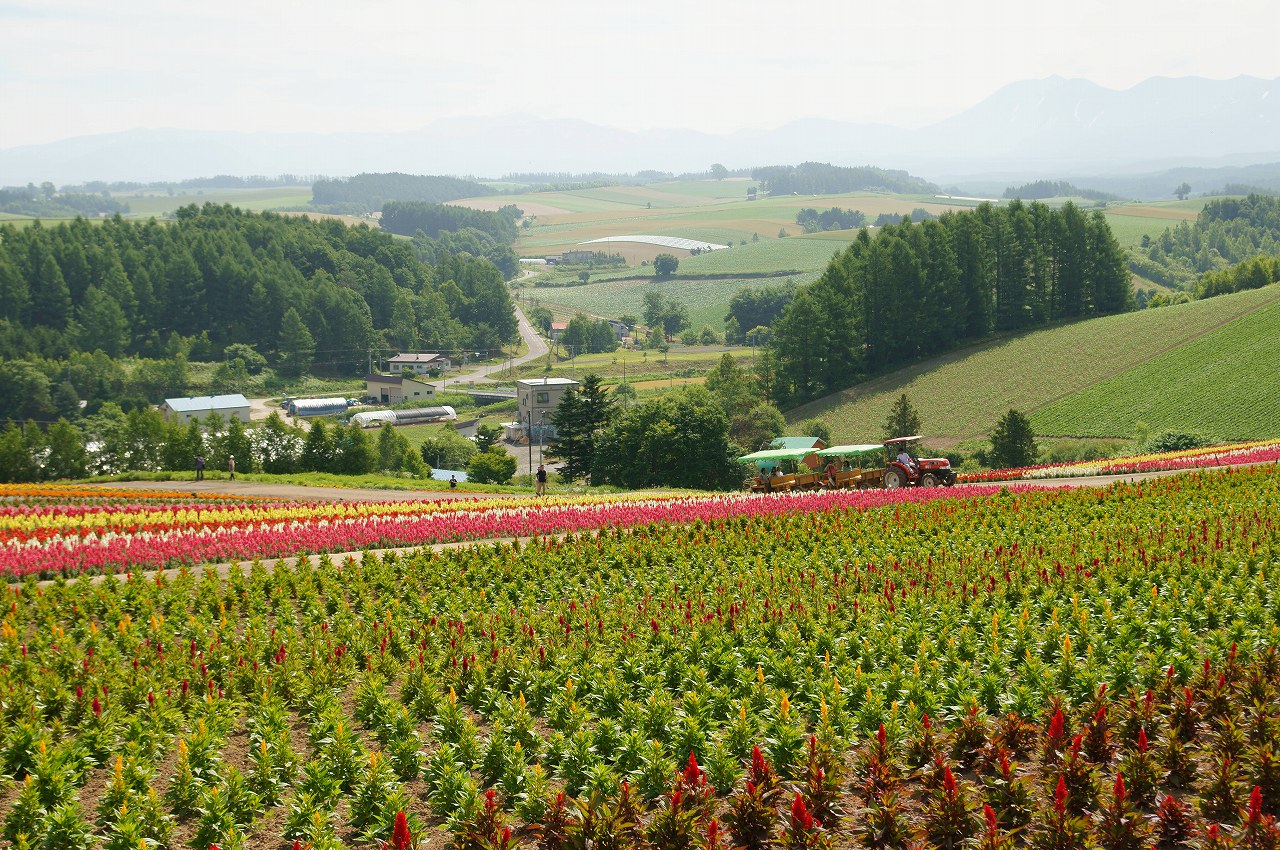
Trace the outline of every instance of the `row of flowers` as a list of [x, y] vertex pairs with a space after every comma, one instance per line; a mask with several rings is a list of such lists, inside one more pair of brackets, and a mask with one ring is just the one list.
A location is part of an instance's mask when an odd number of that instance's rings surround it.
[[319, 513], [296, 507], [297, 515], [282, 518], [271, 515], [220, 522], [208, 521], [158, 526], [126, 525], [85, 537], [76, 534], [31, 536], [0, 541], [0, 572], [12, 579], [33, 575], [46, 576], [290, 556], [301, 553], [341, 552], [483, 539], [536, 536], [608, 528], [847, 509], [857, 509], [946, 498], [990, 496], [997, 487], [977, 487], [961, 492], [938, 490], [844, 491], [767, 495], [676, 496], [655, 498], [557, 500], [550, 503], [512, 500], [478, 503], [445, 503], [456, 507], [406, 511], [402, 503], [360, 506], [360, 511]]
[[1030, 479], [1067, 478], [1240, 465], [1280, 461], [1280, 440], [1272, 439], [1200, 448], [1072, 463], [1037, 465], [961, 474], [958, 480], [964, 483], [982, 483]]
[[[527, 497], [477, 499], [469, 498], [423, 501], [346, 502], [323, 500], [298, 501], [276, 500], [230, 500], [218, 503], [193, 501], [154, 503], [132, 500], [123, 503], [83, 504], [45, 504], [38, 502], [0, 506], [0, 541], [32, 539], [48, 540], [52, 536], [66, 535], [81, 537], [94, 534], [116, 533], [124, 529], [163, 531], [204, 525], [216, 527], [245, 523], [300, 521], [332, 521], [393, 514], [417, 515], [447, 512], [482, 511], [528, 505]], [[560, 497], [542, 500], [541, 504], [553, 507], [583, 504], [609, 504], [636, 500], [653, 501], [688, 498], [684, 495], [627, 494], [614, 496]]]

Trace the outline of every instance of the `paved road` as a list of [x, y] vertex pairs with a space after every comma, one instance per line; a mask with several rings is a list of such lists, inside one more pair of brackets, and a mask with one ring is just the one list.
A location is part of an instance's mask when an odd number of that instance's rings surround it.
[[495, 382], [489, 376], [494, 373], [518, 366], [545, 356], [549, 350], [548, 344], [532, 325], [517, 305], [515, 309], [520, 335], [527, 348], [527, 353], [517, 358], [475, 365], [470, 371], [453, 374], [437, 384], [437, 388], [442, 390], [448, 385], [460, 386], [465, 382], [469, 384], [489, 384]]

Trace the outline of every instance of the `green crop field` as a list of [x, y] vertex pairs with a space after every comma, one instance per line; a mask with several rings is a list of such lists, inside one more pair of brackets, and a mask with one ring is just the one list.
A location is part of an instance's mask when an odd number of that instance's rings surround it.
[[[862, 442], [878, 437], [894, 400], [904, 392], [921, 414], [925, 433], [945, 443], [985, 435], [1008, 409], [1015, 408], [1038, 419], [1034, 412], [1140, 366], [1262, 308], [1280, 302], [1280, 284], [1263, 289], [1154, 310], [1111, 316], [994, 340], [905, 368], [793, 410], [787, 415], [790, 422], [818, 416], [828, 421], [838, 442]], [[1205, 339], [1205, 345], [1187, 348], [1188, 361], [1173, 360], [1189, 370], [1198, 359], [1211, 362], [1225, 355]], [[1118, 423], [1108, 429], [1079, 426], [1072, 433], [1130, 436], [1133, 427]], [[1142, 373], [1150, 380], [1160, 381], [1167, 392], [1183, 377], [1178, 371]], [[1246, 399], [1250, 383], [1237, 366], [1236, 389]], [[1269, 317], [1273, 329], [1276, 313], [1269, 309], [1258, 320], [1264, 328]], [[1166, 424], [1151, 415], [1143, 420], [1156, 429]], [[1272, 411], [1273, 434], [1277, 429], [1273, 402], [1265, 401]], [[1190, 405], [1200, 402], [1180, 391]], [[1230, 340], [1213, 335], [1223, 346]], [[1086, 410], [1083, 401], [1074, 406]]]
[[[580, 311], [604, 317], [617, 317], [628, 314], [642, 317], [644, 295], [651, 290], [657, 290], [666, 298], [675, 299], [684, 304], [688, 310], [692, 328], [700, 330], [706, 325], [721, 333], [730, 302], [737, 291], [781, 282], [784, 278], [736, 278], [701, 280], [664, 280], [631, 278], [624, 280], [605, 280], [578, 286], [556, 287], [541, 287], [526, 291], [529, 305], [546, 305], [556, 317], [567, 318]], [[814, 279], [816, 271], [789, 277], [799, 284]]]
[[[456, 203], [490, 209], [497, 203], [514, 203], [536, 216], [533, 225], [523, 231], [516, 249], [526, 257], [557, 253], [596, 237], [640, 234], [677, 236], [719, 242], [751, 240], [753, 236], [776, 237], [780, 228], [795, 236], [801, 232], [795, 221], [796, 212], [805, 207], [824, 209], [834, 206], [860, 210], [873, 220], [882, 213], [904, 215], [919, 207], [936, 214], [951, 209], [971, 208], [973, 203], [941, 200], [930, 196], [895, 196], [869, 192], [807, 196], [794, 195], [766, 196], [748, 202], [745, 189], [756, 184], [742, 180], [687, 180], [636, 186], [622, 186], [561, 192], [528, 193], [462, 200]], [[851, 239], [853, 234], [843, 234], [836, 239]]]
[[506, 370], [493, 376], [499, 380], [507, 380], [546, 376], [582, 379], [585, 374], [596, 374], [605, 379], [605, 383], [619, 383], [625, 377], [628, 382], [657, 382], [701, 379], [701, 374], [717, 366], [724, 354], [728, 353], [744, 366], [750, 363], [753, 354], [750, 349], [738, 347], [673, 345], [666, 355], [658, 351], [631, 351], [619, 349], [615, 352], [581, 355], [571, 359], [561, 356], [554, 357], [552, 372], [545, 372], [545, 358], [524, 364], [513, 370]]
[[1174, 202], [1178, 205], [1150, 204], [1138, 204], [1113, 207], [1105, 211], [1108, 223], [1117, 240], [1122, 246], [1131, 247], [1139, 244], [1143, 235], [1156, 237], [1167, 228], [1176, 226], [1182, 221], [1194, 222], [1204, 204], [1203, 199], [1195, 201]]
[[129, 217], [140, 217], [163, 216], [185, 205], [210, 203], [227, 204], [251, 211], [269, 210], [285, 207], [302, 207], [311, 201], [311, 186], [294, 187], [277, 187], [254, 189], [208, 189], [173, 195], [154, 193], [143, 193], [141, 198], [137, 193], [115, 193], [113, 198], [129, 205], [130, 209]]
[[1109, 436], [1134, 433], [1141, 421], [1157, 427], [1215, 436], [1228, 440], [1270, 437], [1280, 432], [1280, 410], [1272, 391], [1280, 381], [1280, 302], [1274, 302], [1118, 375], [1035, 411], [1031, 419], [1038, 433], [1057, 436]]

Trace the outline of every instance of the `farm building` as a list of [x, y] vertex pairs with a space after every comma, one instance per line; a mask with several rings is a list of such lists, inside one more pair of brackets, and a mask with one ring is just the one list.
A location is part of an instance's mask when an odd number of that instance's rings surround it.
[[165, 399], [161, 409], [167, 421], [183, 424], [205, 418], [211, 413], [216, 413], [224, 419], [235, 418], [245, 423], [250, 422], [250, 404], [246, 397], [241, 394]]
[[581, 384], [573, 379], [543, 377], [545, 378], [520, 380], [516, 382], [518, 403], [519, 421], [524, 426], [522, 433], [527, 436], [532, 435], [533, 439], [555, 439], [556, 435], [555, 427], [550, 420], [565, 392], [570, 389], [577, 389]]
[[554, 341], [559, 339], [567, 329], [568, 322], [564, 321], [552, 321], [550, 325], [548, 333], [550, 339]]
[[388, 370], [395, 372], [407, 370], [420, 374], [445, 371], [451, 367], [451, 362], [449, 358], [443, 355], [434, 353], [400, 353], [388, 360]]
[[291, 415], [302, 418], [337, 415], [345, 413], [351, 404], [350, 400], [342, 398], [321, 398], [317, 399], [299, 399], [288, 401], [286, 411]]
[[371, 374], [366, 376], [366, 397], [371, 403], [390, 404], [397, 404], [416, 399], [425, 399], [434, 397], [436, 390], [433, 385], [396, 375]]

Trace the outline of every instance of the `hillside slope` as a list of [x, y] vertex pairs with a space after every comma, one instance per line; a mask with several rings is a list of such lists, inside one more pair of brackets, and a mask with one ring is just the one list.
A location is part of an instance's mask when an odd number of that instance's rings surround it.
[[1036, 433], [1059, 436], [1106, 436], [1135, 433], [1140, 422], [1159, 428], [1193, 432], [1228, 440], [1270, 437], [1280, 433], [1280, 401], [1273, 391], [1280, 381], [1280, 301], [1274, 302], [1129, 370], [1042, 408], [1031, 415]]
[[[1228, 325], [1234, 321], [1280, 301], [1280, 284], [1262, 289], [1155, 310], [1116, 315], [993, 340], [902, 369], [792, 410], [786, 416], [792, 422], [815, 416], [827, 419], [838, 442], [860, 442], [878, 438], [893, 401], [904, 392], [921, 414], [925, 433], [945, 443], [985, 435], [1004, 412], [1013, 407], [1030, 414], [1124, 373]], [[1214, 333], [1203, 345], [1189, 350], [1187, 357], [1212, 362], [1233, 337]], [[1176, 391], [1175, 373], [1165, 373], [1151, 384], [1157, 391]], [[1238, 382], [1237, 391], [1247, 393], [1253, 381], [1238, 369], [1231, 378]], [[1264, 311], [1261, 321], [1275, 327], [1274, 311]], [[1165, 427], [1155, 415], [1141, 419], [1153, 427]], [[1133, 430], [1117, 424], [1116, 436], [1128, 436]], [[1065, 416], [1065, 410], [1086, 409], [1073, 402], [1054, 416]]]

